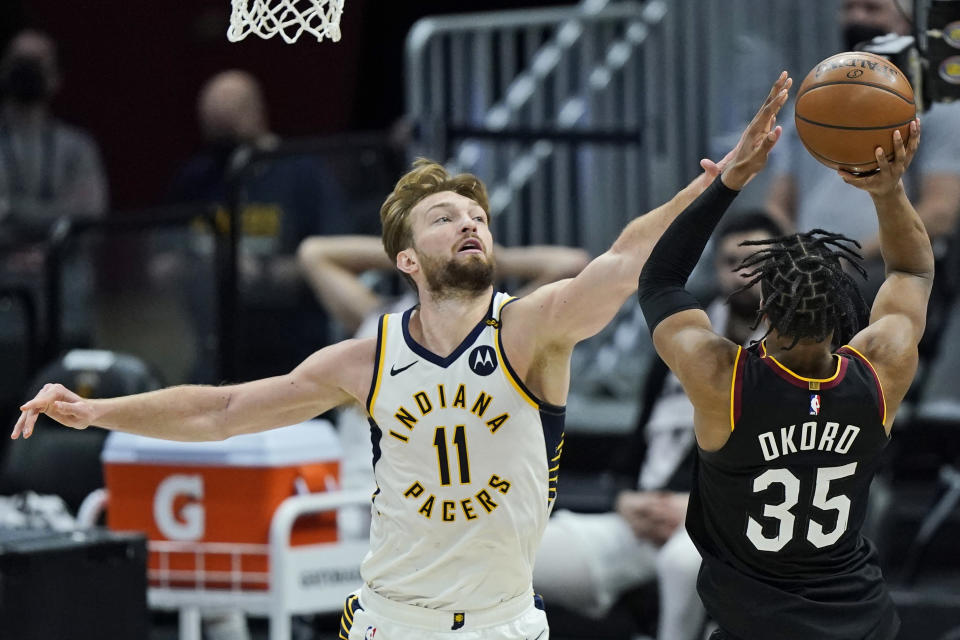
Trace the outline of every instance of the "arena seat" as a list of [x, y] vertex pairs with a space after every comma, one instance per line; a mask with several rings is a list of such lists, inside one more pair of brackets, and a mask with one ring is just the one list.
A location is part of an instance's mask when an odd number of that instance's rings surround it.
[[[98, 429], [74, 430], [61, 427], [41, 414], [32, 437], [10, 442], [0, 465], [0, 494], [14, 494], [26, 491], [57, 495], [63, 498], [71, 512], [75, 513], [86, 495], [104, 485], [100, 455], [108, 431]], [[88, 398], [110, 397], [148, 391], [162, 387], [158, 377], [147, 364], [135, 356], [100, 350], [72, 350], [41, 369], [30, 385], [24, 401], [36, 394], [44, 383], [60, 383]]]

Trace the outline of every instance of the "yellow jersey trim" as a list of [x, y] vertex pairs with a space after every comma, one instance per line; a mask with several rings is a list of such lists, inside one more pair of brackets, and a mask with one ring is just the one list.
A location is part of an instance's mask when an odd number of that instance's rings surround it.
[[861, 352], [849, 345], [844, 345], [844, 348], [848, 349], [858, 355], [867, 365], [871, 370], [880, 388], [883, 413], [882, 422], [885, 426], [887, 417], [886, 394], [882, 382], [873, 365]]
[[376, 376], [373, 391], [370, 396], [367, 408], [368, 414], [373, 418], [373, 411], [378, 395], [383, 377], [383, 372], [385, 357], [385, 352], [387, 339], [388, 317], [386, 314], [382, 316], [378, 344], [378, 351], [376, 355]]
[[761, 342], [761, 347], [763, 351], [763, 357], [768, 358], [781, 369], [798, 380], [810, 383], [825, 383], [830, 382], [836, 379], [840, 373], [841, 369], [841, 362], [839, 357], [837, 357], [836, 369], [831, 377], [822, 379], [805, 377], [795, 373], [772, 356], [768, 355], [765, 345], [765, 341]]
[[730, 431], [733, 432], [735, 427], [735, 419], [734, 414], [736, 385], [739, 361], [742, 353], [742, 346], [738, 345], [738, 350], [735, 358], [730, 390], [730, 399], [729, 403], [730, 407]]
[[344, 608], [343, 614], [346, 619], [348, 623], [352, 625], [353, 621], [353, 617], [351, 607], [356, 596], [350, 596], [345, 603]]
[[[539, 403], [526, 391], [521, 383], [515, 378], [500, 349], [500, 332], [502, 323], [498, 323], [495, 332], [493, 341], [498, 360], [507, 379], [520, 396], [528, 402], [533, 407], [538, 410], [540, 409]], [[500, 304], [497, 310], [496, 317], [499, 320], [503, 308], [506, 304], [515, 299], [515, 297], [510, 296]]]

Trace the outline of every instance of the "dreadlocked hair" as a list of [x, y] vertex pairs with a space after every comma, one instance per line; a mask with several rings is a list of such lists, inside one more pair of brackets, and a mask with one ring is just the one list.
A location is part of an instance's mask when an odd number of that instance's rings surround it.
[[832, 333], [835, 345], [845, 344], [856, 334], [868, 317], [868, 307], [854, 279], [842, 266], [843, 260], [866, 280], [867, 274], [863, 266], [858, 242], [839, 234], [816, 229], [812, 231], [763, 240], [745, 241], [740, 245], [763, 247], [743, 260], [735, 270], [750, 280], [733, 295], [760, 282], [763, 301], [752, 328], [756, 330], [765, 315], [770, 320], [770, 327], [761, 339], [765, 338], [775, 328], [779, 333], [793, 338], [790, 348], [806, 337], [822, 342]]

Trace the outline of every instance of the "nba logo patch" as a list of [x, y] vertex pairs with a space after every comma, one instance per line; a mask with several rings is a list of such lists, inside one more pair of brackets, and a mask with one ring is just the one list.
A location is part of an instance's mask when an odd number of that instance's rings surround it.
[[364, 636], [364, 640], [374, 640], [377, 631], [376, 627], [368, 626], [365, 632]]
[[809, 411], [809, 415], [819, 415], [821, 406], [821, 399], [819, 394], [811, 394], [810, 399]]

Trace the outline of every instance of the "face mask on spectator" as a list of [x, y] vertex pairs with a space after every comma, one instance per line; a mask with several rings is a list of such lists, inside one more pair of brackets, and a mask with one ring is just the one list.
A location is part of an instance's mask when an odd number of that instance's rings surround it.
[[846, 51], [853, 51], [858, 44], [869, 41], [878, 36], [885, 35], [888, 31], [873, 25], [858, 23], [849, 23], [844, 26], [842, 36]]
[[10, 63], [2, 80], [2, 87], [4, 96], [16, 102], [23, 104], [34, 104], [46, 100], [49, 96], [50, 84], [39, 61], [31, 58], [22, 57], [13, 59]]

